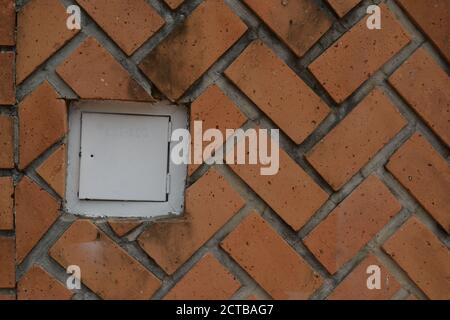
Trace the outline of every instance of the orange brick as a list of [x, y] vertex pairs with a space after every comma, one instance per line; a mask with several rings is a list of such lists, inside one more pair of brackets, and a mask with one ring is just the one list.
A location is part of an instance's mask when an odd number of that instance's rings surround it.
[[307, 157], [308, 160], [330, 184], [335, 190], [339, 189], [349, 180], [387, 143], [398, 133], [400, 129], [406, 125], [406, 122], [382, 91], [376, 89], [367, 97], [336, 127], [323, 139], [314, 148]]
[[320, 123], [328, 114], [330, 110], [322, 100], [285, 64], [267, 47], [261, 41], [257, 40], [251, 44], [231, 66], [225, 72], [228, 77], [265, 113], [293, 140], [297, 143], [301, 143]]
[[269, 25], [269, 26], [297, 55], [301, 56], [317, 42], [326, 31], [330, 28], [332, 23], [330, 19], [314, 1], [310, 0], [291, 0], [287, 1], [271, 0], [267, 1], [255, 0], [243, 0], [263, 20]]
[[424, 49], [420, 49], [411, 57], [393, 74], [389, 80], [391, 83], [403, 97], [437, 134], [450, 146], [450, 79], [448, 75], [428, 54]]
[[65, 193], [66, 164], [66, 149], [65, 145], [62, 145], [37, 168], [37, 173], [62, 197], [64, 197]]
[[144, 0], [125, 1], [119, 0], [80, 0], [78, 2], [88, 13], [128, 55], [130, 55], [164, 25], [164, 21], [148, 3]]
[[286, 154], [284, 150], [280, 148], [280, 167], [278, 173], [274, 175], [261, 175], [260, 172], [261, 165], [253, 165], [249, 164], [241, 165], [230, 165], [233, 171], [237, 173], [270, 207], [280, 215], [283, 220], [296, 230], [300, 229], [323, 204], [328, 199], [328, 194], [323, 190]]
[[400, 25], [389, 10], [386, 5], [381, 5], [382, 21], [382, 28], [379, 30], [368, 30], [365, 18], [344, 35], [331, 47], [315, 61], [311, 64], [309, 68], [335, 100], [340, 103], [344, 100], [351, 94], [367, 79], [410, 41]]
[[70, 300], [73, 295], [65, 286], [53, 278], [44, 270], [40, 267], [34, 266], [18, 281], [17, 295], [18, 300]]
[[211, 65], [242, 36], [246, 29], [244, 24], [223, 1], [211, 0], [206, 0], [197, 7], [184, 23], [175, 30], [156, 48], [143, 60], [140, 67], [159, 89], [172, 100], [177, 100]]
[[15, 0], [0, 0], [0, 8], [3, 8], [0, 12], [0, 45], [11, 46], [15, 45], [15, 21], [16, 17], [15, 8]]
[[65, 8], [59, 0], [33, 0], [28, 2], [18, 13], [17, 28], [17, 62], [16, 69], [17, 83], [20, 83], [33, 72], [36, 68], [47, 60], [52, 55], [69, 41], [74, 36], [80, 31], [78, 30], [69, 30], [66, 25], [66, 21], [68, 16]]
[[86, 220], [78, 220], [69, 228], [50, 250], [50, 255], [60, 264], [65, 268], [71, 265], [78, 265], [82, 273], [82, 282], [97, 294], [103, 298], [112, 300], [123, 299], [149, 299], [152, 295], [160, 286], [160, 281], [151, 273], [131, 257], [121, 248], [110, 239], [90, 222]]
[[383, 246], [387, 253], [405, 270], [408, 275], [424, 292], [430, 299], [439, 299], [446, 300], [450, 299], [450, 254], [448, 249], [435, 237], [433, 233], [429, 230], [417, 219], [413, 217], [404, 224]]
[[165, 297], [165, 299], [172, 300], [223, 300], [230, 299], [240, 286], [240, 284], [230, 272], [215, 259], [212, 255], [208, 254], [199, 261], [175, 286]]
[[14, 52], [0, 52], [0, 104], [11, 105], [15, 104], [16, 99], [15, 96], [14, 73]]
[[349, 260], [371, 240], [389, 221], [401, 208], [401, 206], [383, 183], [379, 179], [374, 176], [370, 176], [342, 202], [333, 210], [327, 218], [323, 221], [309, 234], [305, 240], [305, 244], [327, 269], [333, 274], [344, 264]]
[[0, 230], [13, 230], [14, 228], [13, 208], [14, 200], [13, 201], [14, 194], [14, 190], [13, 181], [11, 177], [0, 177]]
[[11, 301], [16, 300], [16, 296], [13, 294], [0, 294], [0, 301]]
[[13, 120], [11, 117], [0, 115], [0, 168], [7, 169], [14, 167], [14, 155], [13, 157], [14, 149], [14, 137]]
[[18, 263], [22, 262], [23, 260], [56, 220], [59, 215], [59, 211], [60, 204], [45, 191], [27, 177], [24, 177], [17, 186], [15, 195], [16, 201], [16, 243], [17, 253], [16, 255]]
[[172, 9], [176, 9], [180, 4], [184, 2], [184, 0], [165, 0], [165, 1]]
[[142, 223], [138, 221], [128, 220], [109, 220], [108, 223], [115, 233], [120, 237], [122, 237], [126, 235], [136, 228]]
[[140, 245], [167, 273], [171, 274], [177, 270], [181, 265], [189, 259], [196, 250], [208, 240], [244, 205], [244, 201], [219, 174], [212, 169], [186, 191], [186, 204], [185, 215], [181, 221], [165, 222], [156, 222], [149, 227], [138, 239]]
[[347, 13], [361, 1], [359, 0], [327, 0], [330, 5], [331, 5], [338, 15], [342, 17], [343, 16]]
[[[236, 129], [241, 127], [245, 123], [246, 118], [229, 98], [215, 85], [213, 85], [206, 90], [203, 94], [192, 103], [191, 108], [191, 135], [194, 137], [193, 129], [194, 125], [194, 121], [202, 121], [202, 126], [204, 131], [208, 129], [220, 129], [225, 140], [226, 136], [226, 129]], [[201, 165], [195, 164], [190, 164], [188, 167], [189, 174], [191, 174]], [[210, 143], [208, 142], [203, 142], [203, 149]], [[192, 141], [192, 147], [194, 142]]]
[[0, 251], [1, 255], [0, 264], [0, 288], [15, 288], [15, 242], [13, 238], [0, 237]]
[[450, 61], [450, 8], [447, 0], [412, 1], [410, 0], [398, 0], [399, 4], [407, 11], [412, 18], [425, 32], [439, 48], [448, 61]]
[[415, 134], [412, 138], [403, 145], [392, 157], [387, 165], [388, 170], [409, 190], [420, 203], [442, 226], [450, 234], [450, 200], [449, 196], [450, 192], [450, 169], [447, 163], [420, 134]]
[[307, 299], [322, 283], [320, 276], [313, 271], [309, 265], [256, 213], [252, 213], [222, 242], [221, 246], [275, 299]]
[[90, 37], [81, 44], [70, 57], [59, 66], [56, 71], [72, 88], [81, 98], [86, 99], [125, 100], [140, 101], [150, 101], [152, 99], [145, 91], [110, 54], [94, 38]]
[[22, 169], [26, 167], [42, 153], [63, 137], [67, 131], [67, 112], [65, 103], [48, 83], [46, 81], [24, 99], [19, 105], [19, 129], [20, 133], [19, 152], [20, 159], [19, 166]]
[[[390, 300], [401, 288], [399, 284], [386, 268], [377, 260], [375, 256], [370, 255], [361, 262], [338, 286], [328, 298], [331, 300]], [[374, 273], [369, 270], [367, 273], [369, 266], [375, 266], [380, 268], [380, 289], [373, 288], [369, 289], [367, 285], [368, 278]]]

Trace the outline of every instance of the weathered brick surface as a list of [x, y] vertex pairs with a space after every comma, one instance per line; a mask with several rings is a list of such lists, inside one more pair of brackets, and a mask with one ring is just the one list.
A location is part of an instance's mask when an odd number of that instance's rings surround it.
[[185, 214], [181, 221], [177, 223], [173, 222], [157, 222], [151, 225], [139, 238], [139, 243], [142, 247], [166, 272], [170, 274], [174, 272], [191, 257], [191, 255], [228, 221], [244, 204], [243, 200], [235, 190], [214, 170], [210, 171], [186, 191], [186, 205]]
[[173, 9], [175, 9], [185, 1], [183, 0], [165, 0], [166, 3]]
[[[214, 85], [209, 88], [198, 98], [191, 104], [191, 134], [194, 138], [194, 121], [202, 121], [202, 125], [203, 131], [209, 129], [219, 129], [225, 140], [226, 136], [226, 129], [236, 129], [241, 127], [245, 123], [246, 119], [242, 113], [234, 104], [217, 86]], [[201, 165], [197, 164], [192, 164], [187, 167], [190, 175]], [[204, 142], [202, 145], [203, 149], [211, 142]], [[194, 140], [192, 140], [192, 148], [194, 145]]]
[[15, 104], [15, 97], [14, 76], [14, 52], [0, 52], [0, 104], [10, 105]]
[[320, 261], [331, 273], [335, 273], [338, 269], [356, 254], [368, 241], [372, 239], [401, 208], [398, 202], [383, 183], [376, 176], [370, 176], [337, 207], [330, 214], [324, 221], [309, 234], [305, 241], [306, 245]]
[[108, 51], [104, 48], [93, 38], [88, 38], [79, 47], [68, 59], [57, 68], [57, 72], [72, 88], [81, 98], [88, 99], [132, 100], [141, 101], [148, 101], [152, 99], [145, 91], [126, 71], [111, 55]]
[[328, 197], [327, 193], [318, 186], [311, 177], [282, 150], [280, 150], [280, 164], [279, 172], [275, 175], [268, 175], [264, 176], [260, 174], [261, 165], [253, 165], [249, 164], [241, 165], [230, 165], [233, 171], [237, 173], [255, 192], [295, 230], [300, 229], [324, 203]]
[[425, 293], [431, 299], [441, 299], [446, 300], [450, 299], [450, 271], [449, 267], [450, 263], [450, 252], [436, 237], [432, 232], [417, 219], [413, 217], [404, 224], [397, 233], [392, 236], [383, 246], [386, 251], [407, 273], [412, 279]]
[[165, 297], [165, 299], [174, 300], [223, 300], [231, 298], [232, 294], [240, 287], [240, 284], [228, 270], [217, 261], [212, 255], [208, 254], [199, 261], [182, 279]]
[[15, 44], [15, 22], [16, 18], [15, 9], [15, 0], [0, 0], [0, 8], [3, 8], [0, 12], [0, 45], [11, 46]]
[[16, 298], [15, 294], [0, 294], [0, 301], [11, 301], [16, 300]]
[[414, 1], [406, 0], [398, 0], [400, 4], [418, 25], [431, 39], [439, 48], [444, 56], [450, 61], [450, 7], [447, 0]]
[[0, 265], [0, 288], [15, 288], [15, 243], [14, 238], [4, 237], [0, 236], [0, 250], [1, 254]]
[[137, 0], [129, 2], [118, 0], [80, 0], [78, 2], [129, 56], [158, 30], [164, 24], [164, 20], [148, 4], [145, 0]]
[[160, 281], [97, 228], [91, 222], [84, 220], [80, 220], [75, 222], [50, 250], [50, 255], [60, 264], [65, 268], [71, 265], [78, 265], [83, 272], [82, 277], [83, 283], [101, 297], [107, 299], [149, 299], [152, 295], [160, 286]]
[[67, 16], [65, 8], [59, 0], [31, 0], [18, 12], [17, 31], [17, 50], [16, 79], [19, 84], [27, 77], [40, 65], [44, 62], [74, 36], [78, 33], [79, 30], [69, 30], [66, 25]]
[[267, 1], [253, 0], [243, 0], [260, 18], [264, 20], [273, 31], [298, 55], [301, 56], [318, 41], [323, 34], [331, 27], [331, 20], [323, 10], [321, 10], [315, 2], [311, 0], [293, 0], [285, 1], [271, 0]]
[[17, 285], [17, 300], [69, 300], [73, 295], [73, 293], [67, 289], [64, 285], [53, 278], [44, 270], [38, 266], [33, 266], [20, 280]]
[[416, 134], [392, 156], [387, 166], [388, 170], [399, 180], [434, 217], [449, 234], [450, 232], [450, 168], [448, 164], [433, 148], [422, 135]]
[[[381, 264], [375, 256], [369, 255], [342, 281], [328, 298], [331, 300], [389, 300], [396, 294], [401, 287], [395, 278], [390, 274], [389, 270]], [[369, 289], [367, 284], [369, 276], [373, 275], [373, 271], [367, 268], [373, 266], [378, 267], [380, 271], [380, 289], [374, 288]]]
[[319, 275], [315, 273], [307, 263], [256, 213], [252, 213], [225, 239], [221, 245], [274, 299], [306, 299], [321, 285], [322, 281]]
[[6, 169], [14, 167], [14, 158], [13, 154], [14, 150], [14, 131], [13, 126], [14, 126], [12, 117], [0, 115], [0, 169]]
[[131, 220], [127, 221], [122, 219], [117, 219], [115, 220], [109, 220], [108, 223], [115, 233], [120, 237], [127, 235], [130, 232], [136, 228], [141, 224], [140, 222]]
[[19, 183], [16, 188], [15, 199], [16, 197], [15, 209], [16, 235], [17, 261], [21, 263], [24, 259], [59, 216], [59, 211], [60, 204], [52, 197], [48, 193], [42, 189], [34, 182], [25, 176]]
[[141, 68], [160, 90], [172, 100], [177, 100], [211, 65], [242, 36], [246, 29], [244, 24], [227, 6], [223, 1], [211, 0], [206, 0], [196, 8], [194, 12], [188, 17], [184, 24], [180, 26], [154, 50], [147, 56], [141, 64]]
[[66, 149], [65, 145], [62, 145], [39, 166], [36, 171], [61, 197], [64, 197], [65, 193], [66, 165], [67, 162]]
[[12, 177], [0, 177], [0, 230], [14, 230], [13, 204], [14, 206], [14, 189]]
[[301, 143], [320, 123], [328, 114], [329, 110], [325, 103], [282, 61], [261, 41], [254, 41], [243, 53], [224, 73], [265, 113], [293, 140], [297, 143]]
[[19, 105], [19, 136], [20, 140], [19, 145], [19, 166], [22, 170], [34, 160], [43, 152], [64, 136], [67, 131], [67, 112], [65, 103], [48, 83], [45, 82], [32, 93], [25, 98]]
[[343, 16], [360, 2], [360, 0], [327, 0], [328, 2], [338, 14], [339, 16]]
[[310, 65], [310, 69], [326, 89], [337, 102], [342, 102], [366, 80], [395, 54], [407, 44], [410, 40], [403, 30], [400, 24], [396, 21], [394, 16], [385, 5], [381, 6], [382, 20], [382, 29], [368, 30], [366, 23], [366, 19], [363, 19], [348, 32], [341, 37], [338, 41], [316, 60]]
[[406, 122], [381, 90], [376, 89], [367, 97], [335, 128], [323, 139], [315, 147], [307, 158], [311, 163], [330, 184], [334, 189], [338, 190], [370, 160], [385, 144], [391, 140], [406, 123]]
[[402, 96], [427, 123], [449, 146], [450, 144], [450, 79], [448, 74], [443, 70], [439, 66], [424, 49], [420, 49], [411, 57], [393, 74], [389, 80], [396, 89]]

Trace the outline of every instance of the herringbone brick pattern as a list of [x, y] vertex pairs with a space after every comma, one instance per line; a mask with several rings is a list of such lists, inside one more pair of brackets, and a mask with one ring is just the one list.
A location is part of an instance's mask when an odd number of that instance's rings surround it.
[[[450, 299], [450, 77], [450, 0], [382, 0], [131, 0], [0, 0], [0, 299], [246, 299], [250, 297], [266, 299]], [[100, 99], [147, 101], [166, 99], [191, 107], [191, 120], [204, 120], [207, 128], [279, 128], [281, 132], [280, 172], [274, 176], [259, 176], [256, 166], [200, 165], [190, 166], [185, 216], [169, 221], [84, 220], [62, 211], [65, 181], [67, 114], [71, 100]], [[82, 267], [82, 289], [71, 292], [65, 288], [65, 268], [73, 263]], [[66, 7], [75, 4], [82, 8], [82, 29], [73, 31], [66, 29]], [[369, 30], [366, 26], [366, 7], [378, 3], [382, 13], [382, 30]], [[366, 267], [373, 264], [381, 266], [383, 289], [368, 291]]]

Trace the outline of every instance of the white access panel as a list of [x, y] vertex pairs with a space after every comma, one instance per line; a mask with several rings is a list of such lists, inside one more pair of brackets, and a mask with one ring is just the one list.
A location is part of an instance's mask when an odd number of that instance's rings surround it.
[[169, 138], [169, 126], [170, 118], [165, 116], [95, 113], [83, 112], [81, 122], [81, 134], [79, 198], [92, 200], [131, 201], [166, 201], [167, 195], [167, 183]]

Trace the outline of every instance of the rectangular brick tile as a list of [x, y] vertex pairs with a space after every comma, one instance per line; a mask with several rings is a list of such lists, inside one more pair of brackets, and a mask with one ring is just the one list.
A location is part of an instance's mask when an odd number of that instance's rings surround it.
[[0, 177], [0, 230], [10, 230], [14, 229], [13, 206], [14, 202], [13, 198], [14, 194], [14, 189], [12, 177]]
[[14, 288], [15, 286], [15, 242], [14, 238], [0, 237], [0, 252], [1, 256], [0, 263], [0, 288]]
[[15, 104], [16, 99], [15, 96], [14, 71], [14, 52], [0, 52], [0, 104], [11, 105]]
[[448, 0], [430, 0], [424, 1], [398, 0], [399, 4], [405, 9], [410, 16], [418, 25], [431, 39], [441, 51], [450, 63], [450, 8]]
[[[390, 273], [388, 269], [379, 262], [375, 256], [370, 255], [357, 265], [357, 267], [347, 276], [344, 279], [337, 287], [328, 298], [331, 300], [389, 300], [399, 291], [401, 287], [394, 277]], [[380, 274], [380, 288], [369, 288], [367, 284], [368, 283], [368, 279], [371, 275], [375, 276], [376, 274], [371, 269], [367, 269], [372, 266], [379, 268]]]
[[160, 286], [160, 281], [151, 273], [129, 255], [89, 221], [85, 220], [77, 220], [71, 226], [55, 244], [50, 251], [50, 256], [65, 268], [71, 265], [76, 265], [80, 267], [82, 276], [82, 282], [102, 298], [110, 300], [123, 299], [149, 299], [152, 295]]
[[383, 246], [385, 250], [400, 266], [408, 275], [424, 292], [430, 299], [435, 299], [450, 300], [450, 251], [438, 240], [434, 234], [417, 219], [413, 217], [406, 222]]
[[309, 234], [305, 240], [305, 244], [327, 269], [333, 274], [349, 260], [355, 256], [390, 220], [401, 209], [400, 205], [388, 189], [379, 179], [374, 176], [370, 176], [330, 213], [328, 217], [323, 221]]
[[387, 166], [388, 170], [398, 179], [405, 188], [409, 190], [420, 203], [442, 226], [450, 234], [450, 168], [445, 159], [441, 157], [425, 139], [422, 135], [416, 134], [405, 143], [391, 158]]
[[13, 119], [12, 117], [0, 115], [0, 169], [8, 169], [14, 167], [14, 136]]
[[[230, 165], [233, 171], [237, 174], [287, 223], [295, 230], [299, 230], [324, 203], [328, 199], [328, 194], [322, 189], [316, 183], [302, 168], [289, 157], [284, 150], [280, 148], [279, 169], [278, 173], [274, 175], [261, 175], [260, 170], [262, 165], [246, 164], [242, 164]], [[248, 150], [248, 145], [245, 149]]]
[[240, 287], [240, 283], [235, 278], [219, 261], [210, 254], [208, 254], [199, 261], [170, 291], [165, 297], [165, 299], [172, 300], [226, 300], [231, 298], [231, 297], [236, 291]]
[[369, 30], [366, 24], [367, 18], [364, 18], [348, 32], [339, 39], [323, 54], [311, 64], [309, 68], [335, 100], [339, 103], [343, 101], [349, 96], [365, 81], [376, 71], [385, 64], [388, 60], [405, 46], [410, 41], [399, 23], [386, 5], [381, 5], [382, 21], [382, 29]]
[[331, 5], [338, 15], [342, 17], [343, 16], [347, 13], [361, 1], [362, 0], [327, 0], [330, 5]]
[[152, 224], [138, 239], [140, 245], [167, 273], [172, 274], [184, 263], [230, 219], [237, 211], [243, 207], [245, 203], [238, 193], [227, 183], [223, 177], [212, 169], [186, 190], [186, 204], [185, 215], [180, 220], [170, 221], [163, 221]]
[[74, 294], [66, 288], [66, 286], [55, 279], [39, 266], [34, 266], [18, 281], [17, 296], [18, 300], [69, 300]]
[[297, 55], [301, 56], [317, 42], [326, 31], [330, 28], [332, 23], [330, 19], [323, 10], [313, 0], [291, 0], [287, 1], [271, 0], [244, 0], [245, 3], [268, 25]]
[[433, 59], [425, 50], [421, 48], [416, 52], [390, 77], [389, 81], [403, 97], [425, 121], [442, 139], [446, 143], [450, 146], [450, 77]]
[[158, 46], [142, 61], [140, 67], [159, 89], [172, 100], [177, 100], [211, 65], [242, 36], [246, 29], [245, 25], [231, 10], [224, 1], [206, 0], [199, 5], [183, 24], [179, 26]]
[[322, 283], [322, 279], [312, 269], [275, 231], [257, 213], [252, 213], [220, 244], [233, 258], [240, 265], [275, 299], [307, 299]]
[[349, 180], [387, 143], [407, 124], [400, 114], [381, 90], [376, 89], [367, 97], [342, 121], [323, 139], [316, 145], [307, 157], [308, 160], [329, 183], [335, 190], [339, 189]]
[[15, 21], [16, 17], [15, 6], [15, 0], [0, 0], [0, 45], [7, 46], [13, 46], [15, 43]]
[[257, 40], [251, 44], [225, 72], [228, 77], [267, 115], [294, 141], [299, 144], [313, 132], [330, 111], [326, 104], [281, 60], [261, 41]]

